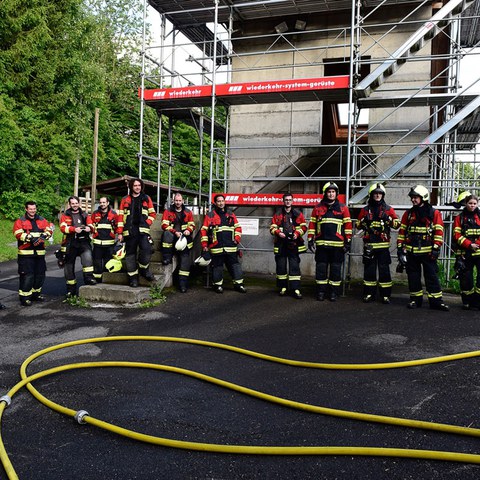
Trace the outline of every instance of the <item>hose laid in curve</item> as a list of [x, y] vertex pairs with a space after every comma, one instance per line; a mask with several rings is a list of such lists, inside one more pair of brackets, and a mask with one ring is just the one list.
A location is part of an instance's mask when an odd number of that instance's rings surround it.
[[[146, 368], [182, 374], [288, 407], [318, 413], [359, 420], [383, 423], [401, 426], [426, 429], [479, 437], [480, 429], [376, 415], [333, 409], [296, 402], [260, 392], [196, 372], [176, 367], [138, 362], [88, 362], [65, 365], [42, 371], [30, 376], [26, 372], [29, 364], [39, 357], [56, 350], [78, 345], [111, 341], [160, 341], [184, 343], [219, 348], [277, 363], [306, 368], [333, 369], [352, 369], [356, 370], [398, 368], [444, 362], [480, 356], [480, 351], [476, 351], [433, 358], [401, 362], [366, 364], [333, 364], [304, 362], [276, 357], [228, 345], [200, 340], [175, 337], [130, 336], [119, 336], [115, 337], [101, 337], [74, 341], [56, 345], [42, 350], [33, 354], [24, 361], [20, 369], [22, 381], [16, 384], [7, 394], [11, 399], [25, 385], [36, 399], [50, 408], [66, 415], [74, 417], [77, 412], [49, 400], [34, 388], [31, 382], [49, 375], [81, 368], [100, 368], [111, 367]], [[442, 460], [480, 464], [480, 455], [438, 451], [371, 447], [290, 447], [223, 445], [172, 440], [143, 434], [101, 421], [87, 414], [83, 419], [83, 423], [88, 423], [124, 436], [146, 442], [168, 447], [215, 452], [272, 455], [357, 455], [397, 457]], [[6, 402], [0, 402], [0, 458], [10, 480], [18, 478], [9, 459], [1, 437], [1, 421]]]

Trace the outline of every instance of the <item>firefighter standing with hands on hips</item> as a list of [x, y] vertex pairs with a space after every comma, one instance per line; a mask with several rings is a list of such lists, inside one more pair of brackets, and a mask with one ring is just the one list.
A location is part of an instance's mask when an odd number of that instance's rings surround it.
[[184, 206], [183, 196], [179, 193], [174, 194], [174, 204], [163, 212], [162, 221], [162, 228], [164, 231], [162, 239], [162, 263], [165, 265], [172, 263], [173, 254], [176, 252], [179, 258], [178, 287], [181, 293], [187, 292], [191, 265], [190, 251], [193, 246], [193, 233], [195, 226], [192, 211]]
[[323, 188], [323, 197], [320, 203], [313, 209], [308, 228], [308, 239], [309, 249], [315, 251], [316, 271], [315, 275], [317, 291], [316, 297], [318, 301], [324, 301], [327, 295], [330, 301], [334, 302], [340, 294], [342, 265], [344, 261], [345, 253], [350, 251], [352, 232], [352, 224], [349, 210], [345, 205], [340, 203], [337, 197], [339, 192], [338, 186], [333, 182], [327, 182]]
[[[480, 211], [478, 207], [478, 197], [468, 192], [463, 192], [458, 199], [458, 203], [465, 205], [463, 210], [454, 220], [454, 239], [457, 244], [457, 258], [455, 266], [460, 283], [462, 303], [465, 310], [469, 310], [473, 308], [480, 308]], [[476, 269], [476, 281], [474, 281], [474, 266]]]
[[[375, 301], [378, 286], [380, 297], [383, 304], [389, 304], [392, 290], [392, 281], [390, 267], [392, 262], [389, 249], [390, 245], [390, 229], [398, 229], [400, 222], [394, 209], [385, 202], [386, 189], [381, 183], [375, 183], [369, 187], [369, 199], [367, 205], [361, 209], [357, 219], [356, 228], [364, 231], [363, 236], [364, 247], [363, 252], [364, 278], [364, 294], [363, 301], [367, 303]], [[378, 270], [378, 283], [377, 280], [377, 268]]]
[[203, 253], [210, 251], [211, 257], [213, 288], [216, 293], [223, 293], [223, 271], [225, 264], [232, 278], [235, 290], [241, 293], [247, 293], [243, 283], [243, 274], [241, 266], [238, 260], [238, 245], [241, 239], [242, 230], [234, 213], [227, 211], [225, 203], [225, 198], [223, 194], [217, 194], [214, 198], [214, 208], [205, 216], [201, 231], [201, 242]]
[[79, 256], [81, 260], [84, 282], [87, 285], [95, 285], [96, 281], [93, 276], [93, 261], [90, 234], [92, 230], [92, 226], [91, 217], [80, 208], [79, 198], [75, 195], [68, 198], [69, 208], [62, 215], [60, 221], [60, 230], [64, 234], [62, 244], [61, 250], [65, 255], [64, 273], [67, 286], [67, 297], [77, 296], [77, 282], [75, 274], [75, 266], [76, 258]]
[[93, 230], [92, 239], [93, 237], [93, 255], [94, 277], [97, 283], [101, 283], [106, 264], [112, 257], [115, 241], [115, 235], [119, 232], [117, 220], [117, 213], [111, 208], [107, 197], [101, 197], [99, 200], [99, 206], [96, 211], [92, 213], [91, 218]]
[[31, 306], [33, 301], [43, 302], [45, 299], [41, 292], [46, 277], [45, 242], [53, 235], [53, 225], [44, 218], [37, 214], [37, 204], [33, 201], [27, 201], [25, 204], [25, 214], [14, 222], [13, 233], [17, 239], [18, 253], [17, 257], [19, 278], [19, 299], [22, 306]]
[[[144, 183], [141, 179], [135, 178], [130, 180], [129, 185], [129, 194], [122, 198], [118, 214], [118, 242], [126, 242], [126, 253], [125, 260], [130, 287], [135, 288], [139, 286], [138, 278], [140, 273], [147, 281], [152, 281], [156, 278], [150, 271], [149, 267], [152, 254], [152, 240], [150, 234], [150, 228], [153, 222], [156, 217], [156, 213], [151, 198], [144, 191]], [[138, 265], [137, 262], [137, 250], [138, 252]]]
[[277, 285], [280, 289], [279, 296], [286, 296], [289, 289], [295, 299], [302, 299], [300, 288], [301, 275], [300, 266], [300, 258], [299, 254], [307, 251], [302, 237], [307, 232], [307, 226], [303, 213], [297, 209], [293, 208], [293, 195], [287, 192], [283, 197], [284, 206], [275, 213], [272, 219], [270, 228], [270, 232], [274, 237], [274, 251], [276, 266], [276, 271]]
[[422, 267], [424, 276], [426, 290], [430, 308], [442, 311], [448, 311], [449, 307], [443, 302], [441, 288], [438, 276], [438, 267], [437, 262], [440, 252], [440, 248], [443, 242], [444, 226], [440, 212], [432, 207], [429, 201], [429, 191], [422, 185], [413, 186], [409, 193], [413, 206], [403, 214], [397, 241], [397, 254], [400, 262], [406, 263], [406, 269], [410, 294], [410, 301], [407, 306], [411, 309], [420, 308], [423, 302], [423, 292], [421, 280]]

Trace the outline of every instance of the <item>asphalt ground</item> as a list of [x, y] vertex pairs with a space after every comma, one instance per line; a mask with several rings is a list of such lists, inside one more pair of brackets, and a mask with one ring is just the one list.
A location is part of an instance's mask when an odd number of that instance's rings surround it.
[[[304, 300], [277, 297], [272, 278], [246, 278], [247, 294], [235, 293], [229, 284], [223, 296], [206, 289], [199, 283], [186, 294], [168, 291], [166, 303], [152, 308], [81, 308], [62, 303], [65, 288], [61, 270], [56, 269], [52, 253], [48, 254], [48, 277], [45, 286], [49, 301], [23, 309], [17, 302], [16, 262], [1, 264], [0, 299], [9, 309], [0, 312], [0, 396], [19, 381], [19, 366], [28, 355], [56, 344], [85, 338], [123, 336], [161, 336], [190, 338], [217, 342], [276, 356], [304, 361], [334, 363], [378, 363], [427, 358], [480, 349], [479, 311], [463, 311], [457, 296], [445, 296], [452, 309], [447, 313], [421, 309], [413, 312], [405, 308], [408, 298], [405, 289], [397, 288], [391, 305], [363, 304], [359, 287], [351, 289], [337, 303], [314, 301], [312, 281], [305, 281]], [[36, 389], [49, 398], [74, 410], [87, 410], [93, 417], [143, 433], [178, 440], [222, 444], [294, 446], [369, 446], [480, 453], [480, 439], [423, 430], [370, 423], [299, 411], [260, 400], [174, 373], [137, 369], [107, 368], [63, 372], [35, 382]], [[480, 466], [465, 463], [397, 458], [348, 456], [274, 456], [209, 453], [150, 445], [110, 433], [90, 425], [80, 425], [71, 418], [48, 409], [23, 390], [13, 398], [2, 419], [2, 437], [19, 479], [151, 479], [479, 479]], [[309, 369], [278, 364], [214, 348], [169, 342], [127, 341], [90, 344], [61, 350], [36, 360], [27, 372], [31, 373], [70, 362], [112, 360], [157, 363], [190, 369], [286, 399], [340, 409], [479, 428], [480, 383], [477, 358], [401, 369], [356, 371]]]

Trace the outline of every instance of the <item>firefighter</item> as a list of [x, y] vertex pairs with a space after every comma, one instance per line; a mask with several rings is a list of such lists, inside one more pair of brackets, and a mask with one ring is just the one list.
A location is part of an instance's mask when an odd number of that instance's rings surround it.
[[[459, 196], [458, 203], [464, 202], [465, 206], [463, 210], [454, 220], [454, 230], [453, 237], [458, 246], [457, 259], [455, 265], [460, 284], [463, 309], [468, 310], [474, 308], [480, 308], [480, 211], [478, 207], [478, 197], [468, 192], [464, 192]], [[476, 281], [474, 281], [474, 266], [476, 269]]]
[[202, 250], [206, 252], [210, 251], [212, 258], [212, 270], [213, 288], [216, 293], [223, 293], [223, 275], [224, 266], [225, 264], [232, 278], [235, 290], [241, 293], [247, 293], [243, 283], [243, 273], [238, 258], [238, 245], [241, 239], [242, 230], [234, 213], [231, 212], [226, 209], [224, 194], [217, 194], [214, 198], [214, 208], [205, 216], [201, 232], [201, 240]]
[[[363, 231], [364, 294], [363, 301], [367, 303], [375, 301], [378, 286], [380, 297], [383, 304], [389, 304], [392, 290], [392, 281], [390, 269], [391, 261], [390, 248], [390, 229], [398, 229], [400, 222], [394, 209], [385, 202], [386, 187], [379, 183], [373, 183], [369, 189], [369, 199], [367, 205], [361, 209], [357, 219], [356, 228]], [[377, 280], [377, 268], [378, 270], [378, 283]]]
[[410, 189], [409, 195], [413, 206], [403, 214], [397, 241], [397, 253], [399, 258], [406, 255], [406, 269], [410, 294], [410, 301], [407, 306], [409, 309], [421, 308], [423, 300], [423, 292], [421, 280], [422, 266], [425, 282], [430, 309], [448, 311], [449, 307], [443, 303], [442, 293], [438, 276], [438, 267], [437, 262], [443, 241], [444, 229], [443, 222], [440, 212], [432, 207], [429, 201], [429, 191], [424, 185], [416, 185]]
[[[155, 280], [154, 276], [149, 269], [152, 252], [153, 241], [150, 235], [150, 228], [153, 222], [156, 217], [156, 213], [151, 198], [144, 191], [144, 183], [141, 179], [135, 178], [130, 180], [129, 185], [129, 194], [122, 199], [118, 214], [118, 238], [119, 242], [126, 241], [126, 255], [125, 260], [130, 286], [135, 288], [139, 286], [138, 279], [139, 274], [149, 281]], [[138, 252], [138, 265], [137, 262], [137, 250]]]
[[338, 186], [333, 182], [327, 182], [323, 187], [323, 197], [321, 201], [312, 211], [308, 229], [308, 241], [310, 250], [315, 251], [316, 271], [316, 297], [318, 301], [324, 301], [326, 296], [330, 301], [335, 302], [340, 294], [342, 269], [345, 253], [350, 252], [352, 232], [352, 224], [349, 210], [346, 205], [340, 203], [337, 197], [339, 192]]
[[300, 210], [293, 208], [293, 196], [289, 193], [283, 194], [283, 207], [276, 212], [273, 217], [270, 228], [270, 232], [274, 237], [274, 252], [276, 267], [277, 286], [279, 287], [279, 296], [286, 296], [289, 289], [295, 299], [301, 299], [302, 295], [300, 289], [301, 273], [300, 268], [300, 258], [299, 254], [306, 252], [306, 247], [302, 237], [307, 232], [307, 225], [303, 214]]
[[191, 265], [191, 259], [190, 252], [193, 246], [193, 234], [195, 227], [192, 211], [184, 206], [183, 196], [179, 193], [174, 194], [174, 201], [172, 206], [163, 212], [162, 221], [162, 229], [164, 230], [161, 247], [162, 255], [162, 263], [165, 265], [171, 264], [174, 252], [176, 252], [179, 258], [178, 287], [181, 293], [187, 292]]
[[93, 231], [91, 217], [80, 208], [80, 202], [78, 196], [72, 196], [68, 198], [69, 208], [62, 215], [60, 221], [60, 229], [63, 234], [61, 250], [65, 255], [64, 273], [67, 286], [67, 297], [73, 297], [78, 295], [75, 271], [75, 266], [76, 258], [80, 256], [84, 280], [85, 285], [94, 285], [97, 283], [93, 275], [93, 260], [90, 234]]
[[45, 299], [41, 292], [46, 277], [45, 242], [53, 235], [53, 225], [44, 218], [37, 214], [37, 204], [33, 201], [27, 201], [25, 204], [25, 214], [14, 222], [13, 233], [17, 239], [18, 253], [17, 257], [19, 278], [19, 299], [22, 306], [31, 306], [34, 301], [43, 302]]
[[91, 218], [93, 229], [93, 255], [94, 277], [97, 283], [101, 283], [106, 264], [112, 257], [115, 240], [115, 236], [118, 231], [117, 213], [111, 207], [107, 197], [101, 197], [99, 200], [99, 206], [96, 211], [92, 213]]

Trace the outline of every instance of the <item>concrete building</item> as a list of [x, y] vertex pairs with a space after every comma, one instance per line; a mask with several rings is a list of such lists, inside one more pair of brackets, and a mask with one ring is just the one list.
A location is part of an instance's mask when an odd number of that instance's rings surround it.
[[[318, 194], [327, 179], [338, 183], [352, 212], [365, 202], [368, 185], [375, 181], [384, 183], [388, 191], [388, 200], [400, 213], [408, 204], [407, 192], [412, 185], [422, 183], [432, 190], [433, 204], [444, 205], [465, 188], [476, 191], [477, 157], [470, 152], [478, 144], [480, 95], [460, 84], [460, 61], [477, 54], [476, 46], [480, 39], [480, 1], [350, 0], [149, 0], [149, 4], [161, 14], [161, 49], [144, 48], [146, 64], [152, 59], [155, 69], [145, 68], [141, 84], [144, 102], [172, 121], [190, 120], [193, 111], [203, 119], [207, 108], [212, 113], [207, 133], [216, 136], [216, 107], [223, 106], [228, 114], [225, 129], [225, 146], [199, 144], [202, 156], [209, 158], [204, 168], [211, 172], [209, 185], [204, 185], [204, 191], [212, 192], [215, 180], [226, 192], [243, 194], [276, 193]], [[237, 215], [259, 219], [259, 234], [245, 237], [244, 267], [248, 271], [274, 272], [270, 238], [267, 227], [273, 212], [272, 206], [246, 205], [237, 208]], [[353, 276], [358, 276], [360, 243], [356, 238], [349, 268]], [[303, 261], [305, 273], [313, 273], [313, 261]], [[474, 174], [464, 175], [466, 162], [472, 165]], [[165, 153], [140, 152], [140, 156], [150, 154], [162, 159]], [[206, 127], [198, 122], [201, 139]], [[311, 209], [305, 208], [303, 213], [308, 218]]]

